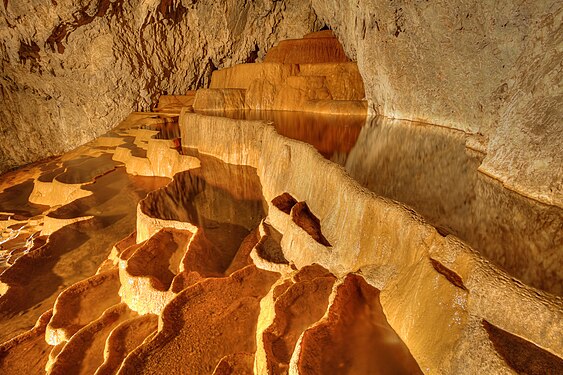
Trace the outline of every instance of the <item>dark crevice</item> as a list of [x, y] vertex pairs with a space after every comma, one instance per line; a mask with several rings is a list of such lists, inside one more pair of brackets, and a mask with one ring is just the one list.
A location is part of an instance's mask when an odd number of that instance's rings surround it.
[[21, 41], [20, 46], [18, 53], [20, 63], [25, 65], [28, 60], [31, 62], [32, 70], [37, 66], [40, 59], [39, 51], [40, 53], [40, 48], [33, 40], [28, 43]]
[[161, 0], [157, 8], [158, 12], [164, 17], [164, 19], [170, 20], [176, 23], [183, 19], [185, 14], [187, 13], [188, 9], [182, 5], [181, 1], [171, 0]]
[[283, 212], [289, 215], [291, 212], [292, 207], [296, 204], [297, 204], [297, 200], [288, 193], [286, 192], [276, 197], [272, 200], [272, 204]]
[[254, 49], [253, 50], [249, 52], [247, 59], [246, 57], [245, 63], [253, 63], [257, 60], [258, 56], [259, 48], [255, 43]]
[[299, 202], [288, 193], [286, 192], [276, 197], [271, 201], [273, 205], [283, 212], [291, 216], [292, 220], [300, 227], [313, 237], [314, 240], [323, 245], [328, 247], [332, 246], [324, 236], [321, 230], [320, 220], [311, 212], [308, 206], [305, 202]]
[[62, 42], [74, 31], [80, 27], [91, 23], [96, 18], [117, 13], [121, 10], [121, 3], [123, 0], [112, 2], [109, 0], [100, 0], [93, 16], [87, 13], [87, 7], [84, 7], [73, 14], [73, 20], [69, 22], [63, 22], [57, 25], [53, 30], [50, 36], [47, 38], [46, 43], [52, 50], [61, 54], [64, 53], [65, 47]]
[[457, 287], [463, 290], [467, 291], [467, 288], [464, 286], [462, 278], [458, 274], [446, 267], [438, 261], [434, 259], [430, 258], [431, 263], [434, 269], [445, 277], [451, 283]]
[[291, 214], [292, 220], [310, 235], [312, 236], [314, 240], [321, 244], [325, 246], [330, 247], [331, 245], [322, 233], [321, 228], [320, 221], [310, 210], [308, 206], [305, 202], [299, 202], [292, 207]]
[[544, 374], [563, 374], [563, 359], [545, 350], [540, 348], [534, 344], [497, 327], [483, 319], [482, 324], [488, 334], [489, 338], [495, 349], [502, 357], [509, 366], [519, 374], [537, 375]]

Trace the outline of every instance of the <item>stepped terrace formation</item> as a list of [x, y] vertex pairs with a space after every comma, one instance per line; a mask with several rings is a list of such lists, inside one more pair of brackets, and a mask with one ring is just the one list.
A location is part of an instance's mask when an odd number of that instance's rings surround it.
[[563, 373], [563, 207], [525, 197], [479, 170], [486, 157], [478, 136], [428, 124], [368, 115], [369, 105], [361, 73], [331, 30], [326, 30], [279, 42], [262, 60], [212, 71], [208, 87], [172, 95], [162, 95], [152, 112], [132, 112], [116, 128], [73, 151], [10, 171], [0, 177], [1, 272], [0, 277], [0, 373], [13, 374], [434, 374], [554, 374]]

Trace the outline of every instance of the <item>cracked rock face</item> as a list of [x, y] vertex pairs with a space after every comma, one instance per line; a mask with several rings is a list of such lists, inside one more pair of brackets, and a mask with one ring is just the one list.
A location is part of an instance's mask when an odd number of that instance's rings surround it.
[[560, 153], [563, 148], [561, 94], [562, 24], [563, 8], [556, 0], [496, 3], [436, 1], [426, 2], [363, 0], [336, 1], [314, 0], [313, 6], [318, 16], [333, 29], [350, 57], [357, 62], [366, 87], [366, 96], [373, 110], [384, 116], [436, 124], [476, 134], [483, 151], [488, 152], [481, 170], [528, 196], [559, 206], [563, 203], [562, 167]]
[[0, 113], [0, 131], [3, 141], [0, 150], [0, 172], [30, 162], [77, 147], [112, 128], [132, 110], [148, 110], [162, 92], [183, 94], [190, 89], [207, 85], [212, 70], [263, 57], [265, 51], [281, 39], [297, 37], [319, 28], [309, 2], [291, 0], [278, 2], [264, 1], [245, 2], [231, 1], [156, 0], [127, 2], [122, 0], [46, 0], [18, 1], [4, 0], [0, 7], [0, 63], [3, 71], [0, 80], [0, 99], [3, 104]]

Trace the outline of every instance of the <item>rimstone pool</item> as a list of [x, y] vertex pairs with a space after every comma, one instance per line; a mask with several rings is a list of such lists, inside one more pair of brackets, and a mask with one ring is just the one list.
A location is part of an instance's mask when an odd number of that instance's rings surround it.
[[[181, 373], [200, 374], [265, 374], [562, 373], [563, 291], [563, 209], [538, 202], [509, 189], [479, 170], [485, 156], [477, 136], [428, 124], [368, 116], [363, 83], [356, 64], [347, 59], [333, 34], [325, 32], [279, 45], [264, 63], [243, 64], [214, 72], [209, 88], [174, 96], [163, 95], [153, 112], [133, 112], [110, 132], [70, 152], [8, 172], [0, 177], [0, 373], [127, 374]], [[292, 63], [296, 49], [317, 60]]]

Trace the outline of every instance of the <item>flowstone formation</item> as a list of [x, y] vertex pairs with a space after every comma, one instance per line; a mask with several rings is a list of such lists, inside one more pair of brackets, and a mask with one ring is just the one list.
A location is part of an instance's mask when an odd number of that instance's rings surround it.
[[[482, 154], [465, 146], [472, 141], [427, 125], [368, 118], [363, 83], [356, 64], [348, 59], [332, 32], [325, 31], [278, 43], [261, 63], [244, 64], [213, 72], [209, 88], [161, 98], [155, 112], [133, 112], [114, 130], [74, 151], [1, 176], [2, 243], [0, 372], [14, 374], [317, 374], [520, 373], [539, 374], [563, 372], [563, 302], [561, 295], [561, 210], [533, 202], [477, 177]], [[513, 254], [496, 237], [510, 224], [507, 215], [526, 212], [551, 225], [537, 226], [538, 236], [529, 238], [530, 253], [522, 243]], [[436, 188], [434, 180], [451, 177], [455, 173], [481, 194], [472, 197], [463, 189], [428, 194]], [[435, 172], [412, 174], [423, 169], [416, 162], [433, 156], [440, 160], [448, 154], [452, 169], [444, 168], [445, 177]], [[407, 146], [413, 140], [421, 147], [403, 151], [405, 164], [395, 163], [389, 145], [397, 139]], [[491, 209], [485, 227], [472, 220], [483, 215], [493, 198], [505, 203], [504, 208]], [[520, 236], [503, 236], [511, 244], [518, 244]], [[382, 165], [404, 168], [395, 173]], [[426, 130], [426, 143], [416, 138]]]

